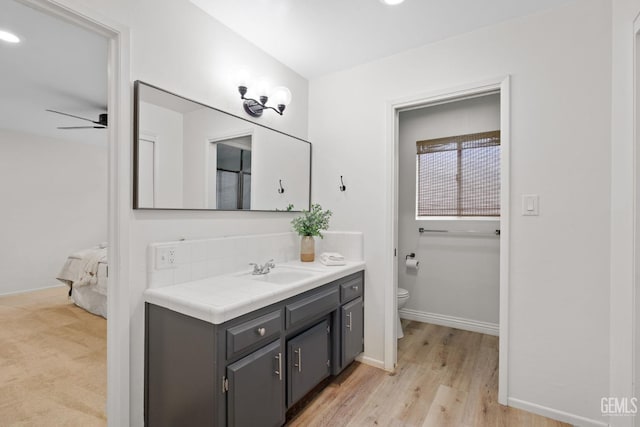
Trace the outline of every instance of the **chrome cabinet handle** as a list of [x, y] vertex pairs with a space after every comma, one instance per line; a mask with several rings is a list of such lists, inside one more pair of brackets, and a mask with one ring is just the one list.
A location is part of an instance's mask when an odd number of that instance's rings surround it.
[[275, 357], [278, 361], [278, 368], [275, 372], [275, 374], [279, 376], [279, 380], [282, 381], [282, 357], [281, 353], [278, 353]]
[[352, 290], [357, 291], [358, 291], [359, 288], [358, 285], [353, 285], [352, 288]]
[[301, 372], [302, 370], [301, 357], [301, 348], [299, 348], [293, 352], [296, 354], [297, 354], [298, 362], [297, 364], [293, 364], [295, 365], [293, 366], [298, 368], [298, 372]]
[[266, 328], [262, 327], [257, 329], [257, 333], [261, 336], [264, 336], [266, 332]]
[[350, 330], [348, 331], [352, 331], [352, 313], [350, 312], [348, 313], [347, 314], [348, 321], [347, 328]]

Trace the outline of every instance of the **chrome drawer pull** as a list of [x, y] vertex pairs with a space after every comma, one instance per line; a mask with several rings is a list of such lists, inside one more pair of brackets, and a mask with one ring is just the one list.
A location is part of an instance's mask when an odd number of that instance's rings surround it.
[[294, 350], [294, 353], [297, 354], [298, 358], [298, 362], [297, 364], [293, 364], [295, 365], [293, 366], [298, 368], [298, 372], [300, 372], [302, 371], [301, 358], [301, 348], [296, 349], [298, 350]]
[[264, 336], [266, 332], [266, 328], [262, 327], [257, 329], [257, 333], [261, 336]]
[[278, 368], [275, 372], [275, 374], [279, 376], [279, 380], [282, 381], [282, 360], [281, 353], [278, 353], [275, 357], [278, 361]]
[[353, 290], [357, 292], [359, 288], [358, 285], [353, 285], [352, 287], [352, 291]]
[[348, 331], [352, 331], [352, 313], [350, 312], [348, 313], [347, 314], [348, 321], [347, 328], [350, 330]]

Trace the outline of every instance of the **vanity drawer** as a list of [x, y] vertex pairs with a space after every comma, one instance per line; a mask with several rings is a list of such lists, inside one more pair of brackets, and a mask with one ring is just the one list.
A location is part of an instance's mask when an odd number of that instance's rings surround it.
[[346, 281], [340, 285], [341, 297], [341, 303], [343, 304], [353, 299], [362, 295], [363, 289], [363, 277], [359, 274], [353, 278], [353, 276]]
[[339, 288], [333, 287], [286, 306], [285, 310], [286, 314], [286, 327], [288, 328], [298, 323], [329, 312], [336, 309], [340, 303]]
[[241, 324], [227, 329], [226, 333], [227, 349], [227, 356], [228, 358], [256, 344], [270, 339], [278, 335], [281, 331], [281, 311], [278, 310]]

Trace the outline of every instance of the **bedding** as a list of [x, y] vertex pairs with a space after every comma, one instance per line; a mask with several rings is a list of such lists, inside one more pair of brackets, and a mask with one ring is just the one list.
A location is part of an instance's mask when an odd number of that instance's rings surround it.
[[69, 295], [75, 304], [94, 314], [106, 317], [107, 297], [107, 272], [108, 268], [107, 259], [107, 249], [105, 243], [95, 247], [82, 250], [71, 254], [67, 259], [57, 276], [57, 280], [61, 281], [69, 286]]

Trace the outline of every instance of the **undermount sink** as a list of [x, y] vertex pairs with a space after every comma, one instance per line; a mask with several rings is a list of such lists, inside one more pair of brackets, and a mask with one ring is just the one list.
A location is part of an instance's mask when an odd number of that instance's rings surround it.
[[243, 276], [254, 280], [283, 285], [294, 283], [314, 276], [315, 272], [290, 269], [284, 269], [276, 267], [266, 274], [254, 275], [250, 273], [243, 273]]

